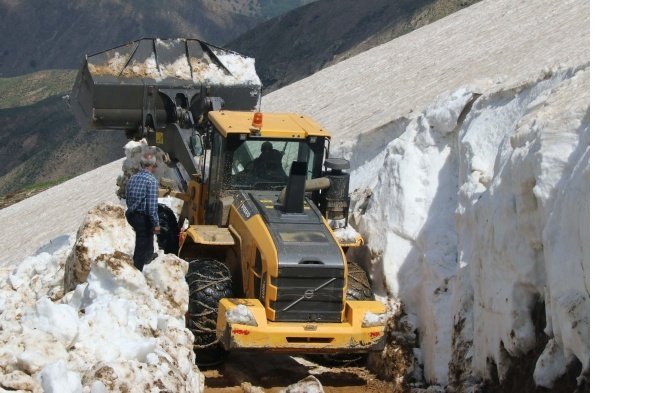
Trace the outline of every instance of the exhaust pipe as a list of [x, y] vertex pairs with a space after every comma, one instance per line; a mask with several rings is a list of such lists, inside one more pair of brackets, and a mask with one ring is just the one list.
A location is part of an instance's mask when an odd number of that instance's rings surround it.
[[[317, 178], [305, 181], [305, 187], [304, 192], [311, 192], [326, 189], [330, 187], [330, 179], [326, 177], [320, 177], [322, 178]], [[287, 187], [284, 187], [281, 192], [278, 198], [278, 203], [282, 206], [284, 206], [284, 202], [286, 197], [287, 191]]]
[[326, 169], [323, 177], [313, 179], [306, 181], [307, 164], [302, 162], [293, 162], [288, 184], [281, 192], [278, 199], [278, 204], [282, 206], [285, 213], [302, 213], [304, 209], [303, 200], [305, 192], [323, 190], [320, 195], [317, 204], [324, 217], [333, 220], [345, 220], [345, 227], [348, 223], [349, 199], [349, 184], [350, 174], [344, 171], [349, 169], [349, 163], [346, 159], [330, 158], [323, 163]]
[[350, 200], [349, 195], [349, 187], [350, 173], [344, 172], [350, 168], [349, 161], [341, 158], [328, 158], [324, 164], [326, 170], [323, 174], [330, 180], [330, 185], [321, 195], [319, 203], [319, 207], [325, 218], [332, 220], [345, 220], [345, 227], [348, 223], [348, 216]]
[[288, 182], [286, 187], [282, 191], [279, 202], [282, 206], [284, 213], [304, 213], [304, 195], [306, 187], [305, 185], [307, 174], [307, 162], [294, 161], [291, 166]]

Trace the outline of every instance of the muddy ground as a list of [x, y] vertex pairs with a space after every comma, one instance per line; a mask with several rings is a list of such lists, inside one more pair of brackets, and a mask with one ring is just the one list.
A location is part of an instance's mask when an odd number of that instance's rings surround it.
[[338, 364], [316, 356], [310, 357], [298, 357], [274, 354], [244, 353], [228, 353], [221, 365], [210, 367], [200, 367], [205, 377], [205, 392], [210, 393], [266, 392], [271, 393], [281, 392], [289, 386], [311, 375], [317, 378], [321, 383], [325, 393], [346, 392], [389, 393], [409, 390], [388, 381], [381, 380], [365, 367], [364, 361]]

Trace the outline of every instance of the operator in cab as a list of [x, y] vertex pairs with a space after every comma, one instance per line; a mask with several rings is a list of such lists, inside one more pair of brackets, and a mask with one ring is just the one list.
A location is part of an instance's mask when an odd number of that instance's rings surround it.
[[288, 178], [282, 166], [282, 160], [283, 154], [279, 151], [273, 148], [272, 142], [266, 141], [261, 146], [261, 153], [253, 162], [253, 175], [260, 178], [275, 181], [284, 181]]

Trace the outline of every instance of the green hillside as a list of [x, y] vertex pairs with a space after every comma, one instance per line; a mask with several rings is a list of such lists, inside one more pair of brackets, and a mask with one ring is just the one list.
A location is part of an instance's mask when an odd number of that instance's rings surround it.
[[6, 78], [0, 78], [0, 109], [12, 108], [14, 107], [30, 105], [52, 96], [57, 96], [67, 94], [73, 85], [76, 74], [76, 70], [45, 70], [21, 76]]
[[[37, 47], [30, 48], [29, 56], [41, 59], [35, 67], [40, 68], [43, 61], [55, 67], [79, 67], [85, 53], [95, 53], [145, 36], [192, 36], [256, 58], [256, 66], [266, 93], [305, 77], [323, 68], [367, 50], [468, 6], [478, 0], [320, 0], [241, 0], [225, 3], [197, 0], [204, 8], [195, 10], [182, 0], [151, 14], [158, 22], [151, 24], [151, 31], [145, 29], [148, 19], [141, 19], [152, 11], [159, 0], [149, 0], [126, 5], [121, 14], [106, 15], [122, 5], [111, 0], [92, 3], [77, 0], [61, 7], [53, 3], [44, 9], [53, 11], [50, 18], [62, 17], [74, 25], [58, 37], [59, 45], [49, 45], [40, 41]], [[0, 160], [0, 196], [24, 189], [52, 184], [83, 173], [122, 157], [122, 147], [127, 141], [123, 133], [81, 131], [61, 97], [71, 89], [76, 72], [62, 69], [41, 71], [10, 78], [0, 78]], [[11, 49], [0, 50], [0, 76], [3, 69], [14, 72], [22, 67], [33, 67], [28, 58], [13, 58], [12, 53], [19, 55], [42, 33], [35, 33], [26, 40], [7, 38], [3, 41], [16, 46], [16, 53]], [[39, 8], [37, 0], [27, 0], [12, 10], [18, 20], [29, 19]], [[266, 17], [282, 14], [263, 24], [236, 40], [231, 39]], [[90, 36], [72, 41], [82, 30], [104, 32], [104, 37]], [[113, 30], [99, 29], [100, 18]], [[6, 34], [19, 35], [18, 30], [11, 30]], [[47, 18], [48, 14], [40, 14], [39, 18]], [[4, 16], [0, 6], [0, 19]]]
[[76, 123], [73, 116], [59, 95], [50, 97], [31, 105], [14, 108], [0, 109], [0, 123], [4, 125], [0, 130], [0, 169], [0, 195], [2, 195], [41, 183], [58, 181], [81, 174], [117, 159], [123, 157], [123, 146], [127, 142], [124, 133], [81, 131]]

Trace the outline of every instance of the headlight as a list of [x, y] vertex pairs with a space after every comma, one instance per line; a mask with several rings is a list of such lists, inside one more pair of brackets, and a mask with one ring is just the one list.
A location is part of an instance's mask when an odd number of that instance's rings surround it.
[[246, 325], [253, 326], [258, 326], [256, 321], [253, 315], [248, 307], [242, 304], [238, 304], [238, 305], [231, 309], [226, 311], [225, 315], [228, 323], [233, 323]]
[[362, 323], [362, 327], [369, 327], [384, 326], [386, 322], [386, 317], [384, 313], [380, 314], [373, 313], [369, 311], [365, 313]]

